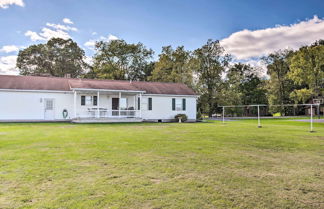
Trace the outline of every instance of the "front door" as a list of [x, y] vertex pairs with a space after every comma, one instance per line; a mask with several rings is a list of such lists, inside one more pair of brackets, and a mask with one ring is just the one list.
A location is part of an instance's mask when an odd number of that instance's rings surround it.
[[118, 112], [119, 108], [119, 98], [112, 98], [112, 115], [114, 116], [118, 116], [119, 114], [119, 110]]
[[44, 99], [44, 119], [47, 120], [54, 120], [54, 99]]

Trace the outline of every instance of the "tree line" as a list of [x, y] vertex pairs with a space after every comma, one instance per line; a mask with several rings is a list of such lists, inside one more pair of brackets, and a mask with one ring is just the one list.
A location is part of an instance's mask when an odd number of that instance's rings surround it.
[[[32, 45], [20, 51], [17, 60], [17, 67], [22, 75], [29, 75], [40, 76], [47, 75], [59, 77], [63, 77], [68, 74], [73, 78], [85, 78], [142, 81], [177, 82], [185, 84], [192, 88], [200, 95], [198, 101], [198, 113], [207, 113], [210, 117], [218, 111], [220, 105], [281, 104], [288, 104], [307, 103], [310, 99], [323, 96], [324, 72], [324, 41], [320, 40], [309, 46], [304, 46], [297, 50], [280, 50], [261, 58], [267, 68], [267, 75], [260, 75], [260, 69], [241, 63], [233, 63], [231, 55], [226, 53], [224, 49], [217, 40], [209, 40], [201, 47], [192, 51], [186, 50], [183, 45], [175, 48], [171, 46], [162, 47], [162, 51], [158, 56], [158, 60], [153, 60], [154, 51], [148, 48], [141, 43], [133, 44], [122, 40], [100, 41], [95, 44], [95, 52], [91, 64], [85, 62], [85, 52], [71, 39], [66, 40], [58, 38], [54, 38], [43, 44]], [[285, 114], [285, 108], [279, 106], [270, 110], [273, 113], [279, 112]]]

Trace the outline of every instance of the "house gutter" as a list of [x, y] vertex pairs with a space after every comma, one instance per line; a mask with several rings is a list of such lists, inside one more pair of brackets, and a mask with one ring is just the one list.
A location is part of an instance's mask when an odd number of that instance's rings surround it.
[[101, 89], [94, 89], [78, 88], [71, 88], [71, 90], [76, 91], [94, 91], [109, 92], [117, 92], [132, 93], [144, 93], [147, 91], [140, 91], [124, 90], [117, 90]]

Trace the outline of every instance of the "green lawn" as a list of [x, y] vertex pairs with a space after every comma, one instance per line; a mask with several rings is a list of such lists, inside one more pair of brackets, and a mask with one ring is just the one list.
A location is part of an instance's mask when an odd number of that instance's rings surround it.
[[324, 208], [324, 124], [315, 124], [316, 133], [308, 133], [309, 123], [284, 120], [263, 120], [263, 128], [257, 129], [255, 120], [226, 122], [225, 126], [219, 122], [188, 124], [167, 123], [157, 124], [102, 124], [76, 125], [64, 123], [58, 124], [0, 124], [0, 208], [170, 208]]

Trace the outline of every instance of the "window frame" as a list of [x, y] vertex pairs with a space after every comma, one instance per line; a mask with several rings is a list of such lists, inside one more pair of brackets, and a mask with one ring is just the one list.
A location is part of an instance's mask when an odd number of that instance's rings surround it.
[[149, 97], [148, 100], [148, 110], [151, 111], [153, 110], [153, 101], [152, 97]]
[[98, 104], [98, 97], [96, 96], [92, 96], [92, 102], [93, 106], [97, 106]]
[[81, 106], [86, 106], [85, 99], [85, 95], [81, 95]]
[[172, 98], [172, 111], [176, 111], [176, 98]]
[[95, 95], [81, 95], [81, 106], [97, 106], [98, 104], [98, 97]]
[[182, 98], [182, 111], [186, 111], [186, 98]]

